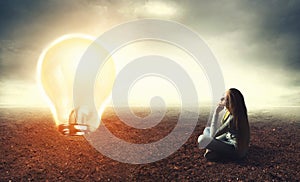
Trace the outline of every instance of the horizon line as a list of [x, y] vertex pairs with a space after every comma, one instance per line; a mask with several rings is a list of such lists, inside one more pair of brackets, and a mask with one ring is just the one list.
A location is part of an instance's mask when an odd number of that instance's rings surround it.
[[[300, 107], [300, 105], [266, 105], [254, 106], [250, 104], [250, 105], [247, 106], [247, 108], [265, 108], [263, 107], [272, 108], [281, 108], [296, 107], [294, 108]], [[0, 103], [0, 108], [45, 108], [45, 109], [50, 107], [47, 106], [39, 106], [21, 105], [1, 105]], [[199, 107], [209, 107], [214, 106], [211, 104], [200, 104]], [[132, 105], [129, 107], [151, 107], [148, 105]], [[180, 105], [170, 105], [167, 107], [180, 107]], [[114, 107], [111, 105], [109, 105], [105, 107]], [[122, 105], [119, 107], [127, 107], [123, 105]], [[189, 108], [188, 106], [187, 108]]]

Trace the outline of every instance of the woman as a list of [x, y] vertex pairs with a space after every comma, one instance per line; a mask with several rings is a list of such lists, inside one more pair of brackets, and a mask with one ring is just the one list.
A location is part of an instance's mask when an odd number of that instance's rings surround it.
[[[198, 137], [198, 144], [201, 149], [207, 149], [205, 154], [205, 158], [212, 161], [224, 158], [239, 159], [245, 157], [249, 147], [250, 135], [250, 130], [248, 121], [247, 110], [244, 100], [244, 98], [240, 91], [234, 88], [232, 88], [225, 92], [225, 96], [221, 98], [221, 100], [214, 113], [210, 127], [205, 127], [203, 134]], [[219, 114], [225, 107], [226, 111], [223, 118], [221, 122], [222, 123], [218, 122]], [[222, 125], [219, 127], [220, 123]]]

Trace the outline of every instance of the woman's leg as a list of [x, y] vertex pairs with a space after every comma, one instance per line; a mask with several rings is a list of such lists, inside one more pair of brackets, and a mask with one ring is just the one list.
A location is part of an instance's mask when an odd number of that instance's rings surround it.
[[210, 127], [205, 127], [204, 132], [203, 130], [203, 135], [210, 136]]
[[205, 147], [209, 150], [205, 153], [204, 157], [209, 160], [212, 161], [214, 161], [222, 159], [233, 159], [237, 158], [238, 154], [237, 156], [236, 150], [233, 144], [231, 144], [228, 142], [222, 140], [216, 139], [214, 139]]
[[209, 136], [210, 135], [203, 135], [205, 134], [198, 136], [198, 140], [199, 148], [204, 149], [206, 148], [207, 150], [205, 154], [204, 155], [205, 158], [211, 161], [219, 160], [221, 158], [234, 158], [236, 155], [236, 153], [234, 145], [230, 144], [231, 143], [225, 141], [226, 139], [226, 134], [220, 136], [215, 139]]
[[204, 155], [205, 158], [210, 161], [217, 161], [223, 159], [232, 159], [236, 157], [237, 155], [234, 146], [230, 144], [224, 142], [216, 139], [214, 139], [206, 146], [207, 150]]
[[210, 136], [210, 127], [206, 127], [203, 131], [203, 134], [198, 137], [198, 143], [200, 148], [203, 149], [209, 144], [207, 143], [210, 143], [212, 139]]
[[219, 139], [214, 139], [205, 147], [208, 149], [212, 151], [216, 152], [221, 155], [224, 156], [224, 155], [228, 157], [232, 156], [233, 158], [236, 154], [236, 150], [234, 146], [234, 145], [231, 144], [224, 141], [218, 140]]
[[198, 137], [198, 145], [200, 149], [208, 149], [204, 155], [207, 159], [212, 161], [217, 160], [221, 158], [232, 158], [236, 157], [236, 151], [234, 145], [233, 145], [222, 140], [225, 136], [224, 134], [224, 137], [221, 136], [216, 139], [213, 138], [208, 135], [203, 134]]
[[204, 135], [200, 135], [198, 138], [198, 145], [200, 149], [204, 149], [206, 148], [208, 144], [212, 142], [213, 138], [208, 135], [202, 134]]

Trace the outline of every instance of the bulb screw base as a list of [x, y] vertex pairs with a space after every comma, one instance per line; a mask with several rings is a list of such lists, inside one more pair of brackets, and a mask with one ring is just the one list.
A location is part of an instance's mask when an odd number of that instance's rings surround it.
[[58, 131], [64, 135], [76, 136], [80, 136], [85, 134], [89, 132], [88, 125], [82, 124], [62, 124], [58, 125]]

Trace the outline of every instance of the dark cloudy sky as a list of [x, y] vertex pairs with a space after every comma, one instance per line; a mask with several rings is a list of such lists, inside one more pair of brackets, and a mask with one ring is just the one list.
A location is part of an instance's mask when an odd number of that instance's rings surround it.
[[0, 0], [0, 7], [0, 105], [43, 105], [36, 84], [35, 77], [38, 58], [43, 49], [51, 42], [60, 36], [71, 33], [82, 33], [97, 36], [114, 26], [127, 21], [145, 18], [154, 18], [177, 21], [196, 31], [207, 43], [219, 61], [224, 75], [226, 87], [236, 87], [242, 90], [248, 102], [252, 104], [271, 105], [300, 105], [300, 1], [292, 0], [279, 1], [274, 0], [258, 1], [260, 0], [236, 1], [217, 0], [205, 1], [196, 0], [192, 1], [135, 1], [125, 0], [121, 1], [81, 0]]

